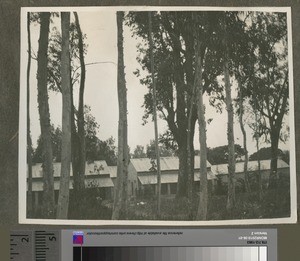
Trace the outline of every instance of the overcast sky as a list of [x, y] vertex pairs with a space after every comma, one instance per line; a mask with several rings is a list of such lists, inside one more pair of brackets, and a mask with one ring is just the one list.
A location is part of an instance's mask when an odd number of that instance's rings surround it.
[[[88, 45], [85, 63], [104, 62], [106, 63], [87, 66], [86, 71], [85, 96], [84, 97], [85, 103], [91, 107], [91, 112], [100, 126], [98, 137], [103, 140], [112, 136], [117, 139], [118, 113], [117, 82], [117, 33], [116, 16], [115, 12], [106, 10], [105, 12], [78, 12], [82, 31], [87, 36], [86, 43]], [[142, 107], [144, 94], [147, 93], [147, 88], [139, 83], [139, 79], [132, 72], [140, 67], [136, 60], [136, 45], [139, 41], [139, 39], [132, 38], [130, 30], [127, 26], [124, 26], [124, 52], [126, 80], [128, 92], [128, 140], [132, 153], [136, 145], [145, 145], [149, 143], [150, 139], [154, 139], [154, 129], [152, 121], [142, 127], [142, 117], [145, 111]], [[215, 109], [209, 105], [206, 96], [206, 119], [212, 118], [214, 120], [207, 127], [207, 146], [211, 148], [227, 144], [227, 114], [225, 108], [222, 114], [216, 113]], [[31, 122], [31, 131], [34, 148], [36, 146], [38, 137], [40, 134], [40, 130], [37, 99], [36, 62], [33, 60], [31, 70], [30, 108]], [[61, 94], [50, 91], [49, 98], [51, 121], [55, 126], [61, 126], [62, 111]], [[31, 34], [32, 48], [37, 54], [39, 33], [39, 25], [31, 25]], [[251, 131], [247, 126], [246, 129], [248, 136], [248, 149], [250, 153], [255, 152], [255, 143], [252, 139]], [[235, 117], [235, 140], [237, 144], [242, 144], [242, 136], [238, 122]], [[159, 119], [159, 133], [163, 133], [167, 128], [165, 121]], [[199, 148], [198, 130], [195, 135], [195, 148]], [[60, 27], [60, 20], [56, 18], [51, 26]], [[288, 144], [280, 144], [281, 149], [288, 149]], [[260, 147], [271, 146], [261, 142]], [[231, 94], [235, 95], [234, 90]]]

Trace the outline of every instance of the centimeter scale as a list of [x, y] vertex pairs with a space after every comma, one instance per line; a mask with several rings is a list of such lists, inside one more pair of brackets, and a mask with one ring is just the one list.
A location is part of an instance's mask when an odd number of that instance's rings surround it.
[[180, 261], [267, 261], [277, 261], [277, 229], [132, 229], [128, 230], [120, 229], [96, 229], [72, 230], [67, 230], [53, 231], [39, 230], [11, 231], [10, 238], [10, 260], [19, 261], [107, 261]]
[[54, 260], [60, 260], [60, 231], [31, 231], [15, 231], [11, 232], [10, 237], [10, 260], [24, 260], [28, 261], [32, 260], [41, 261], [45, 260], [49, 261]]

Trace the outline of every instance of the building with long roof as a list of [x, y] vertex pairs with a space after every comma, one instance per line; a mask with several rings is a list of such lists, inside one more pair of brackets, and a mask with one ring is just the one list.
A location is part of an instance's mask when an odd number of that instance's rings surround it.
[[[219, 164], [217, 165], [212, 165], [212, 170], [216, 175], [217, 176], [219, 181], [226, 184], [228, 181], [228, 164]], [[268, 182], [269, 177], [271, 168], [270, 169], [271, 164], [271, 160], [270, 159], [268, 160], [260, 160], [260, 174], [262, 178], [263, 181]], [[235, 180], [239, 185], [239, 182], [243, 182], [244, 178], [245, 178], [244, 171], [244, 162], [237, 162], [235, 166]], [[279, 176], [289, 176], [289, 173], [290, 169], [288, 164], [281, 159], [278, 159], [277, 164], [277, 172]], [[254, 177], [255, 174], [258, 174], [259, 167], [258, 162], [257, 160], [253, 161], [249, 161], [248, 164], [247, 171], [250, 176], [250, 177]]]
[[[99, 196], [104, 199], [111, 199], [113, 196], [113, 189], [114, 185], [112, 180], [110, 176], [110, 172], [106, 162], [107, 161], [102, 160], [98, 161], [95, 161], [91, 163], [87, 162], [85, 168], [85, 184], [86, 188], [95, 188], [99, 189]], [[37, 163], [32, 166], [32, 181], [33, 203], [36, 206], [41, 204], [43, 195], [43, 174], [42, 163]], [[60, 162], [54, 162], [53, 165], [54, 187], [55, 197], [56, 203], [58, 199], [59, 190], [60, 186], [61, 164]], [[70, 176], [69, 189], [72, 190], [73, 188], [73, 177], [72, 164], [71, 167]], [[27, 185], [27, 191], [28, 189], [28, 183]]]
[[[137, 177], [138, 183], [138, 189], [140, 194], [151, 193], [156, 193], [157, 189], [157, 175], [156, 171], [153, 167], [151, 159], [147, 158], [136, 158], [130, 160], [133, 166], [134, 175], [138, 176]], [[178, 177], [179, 167], [179, 157], [160, 157], [161, 175], [161, 193], [168, 195], [172, 194], [176, 194], [177, 188]], [[195, 156], [194, 161], [194, 178], [195, 186], [198, 187], [197, 184], [199, 184], [200, 178], [200, 156]], [[211, 165], [207, 160], [207, 179], [212, 183], [216, 182], [216, 177], [211, 169]]]

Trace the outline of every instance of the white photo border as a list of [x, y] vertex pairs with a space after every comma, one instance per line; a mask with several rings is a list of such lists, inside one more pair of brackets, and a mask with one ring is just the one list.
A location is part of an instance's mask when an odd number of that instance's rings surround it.
[[[19, 135], [19, 173], [18, 178], [19, 184], [18, 188], [19, 196], [19, 224], [26, 224], [61, 225], [78, 225], [101, 226], [121, 225], [132, 226], [204, 226], [235, 225], [278, 224], [297, 223], [297, 200], [296, 165], [295, 130], [294, 97], [293, 59], [291, 7], [225, 7], [175, 6], [110, 6], [96, 7], [21, 7], [21, 43], [20, 53], [21, 57], [20, 68], [20, 88]], [[26, 18], [27, 12], [42, 12], [81, 11], [96, 12], [109, 11], [246, 11], [269, 12], [282, 12], [287, 14], [288, 46], [289, 91], [289, 116], [290, 138], [290, 217], [284, 218], [255, 219], [222, 220], [200, 221], [167, 221], [133, 220], [76, 220], [44, 219], [33, 219], [27, 218], [27, 204], [26, 200], [27, 186], [26, 176], [27, 166], [26, 162], [27, 148], [27, 89], [25, 85], [26, 81], [26, 67], [27, 53], [25, 40], [27, 36], [26, 29]]]

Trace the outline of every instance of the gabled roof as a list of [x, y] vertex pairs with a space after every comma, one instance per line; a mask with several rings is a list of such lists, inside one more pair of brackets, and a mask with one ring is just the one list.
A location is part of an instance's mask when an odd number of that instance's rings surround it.
[[[111, 178], [105, 177], [101, 177], [101, 179], [98, 175], [98, 177], [87, 180], [85, 180], [85, 187], [87, 188], [91, 186], [92, 187], [101, 187], [99, 188], [108, 187], [112, 187], [114, 186], [112, 181]], [[43, 191], [43, 181], [41, 180], [37, 180], [32, 183], [32, 191]], [[55, 180], [54, 183], [54, 190], [59, 190], [60, 186], [60, 182], [57, 180]], [[70, 180], [69, 185], [69, 189], [73, 189], [73, 181]], [[27, 191], [28, 189], [28, 183], [27, 185]]]
[[[157, 183], [157, 176], [156, 174], [152, 174], [148, 173], [150, 174], [139, 175], [138, 178], [140, 181], [142, 185], [158, 184]], [[162, 184], [169, 183], [177, 183], [178, 181], [178, 173], [161, 173], [161, 182]], [[208, 171], [207, 174], [207, 179], [209, 180], [216, 179], [216, 176], [210, 171]], [[194, 181], [199, 181], [200, 179], [200, 173], [198, 172], [194, 174]]]
[[[106, 161], [102, 160], [98, 161], [95, 161], [91, 163], [86, 162], [85, 172], [85, 176], [94, 175], [108, 175], [110, 174]], [[37, 163], [32, 166], [32, 177], [35, 178], [42, 178], [43, 176], [42, 163]], [[53, 165], [54, 177], [60, 177], [61, 171], [61, 163], [56, 161]], [[70, 176], [72, 177], [73, 176], [72, 165], [71, 163], [70, 172]], [[28, 178], [28, 173], [27, 176]]]
[[[158, 184], [157, 183], [157, 175], [153, 174], [149, 174], [151, 175], [144, 175], [138, 176], [138, 178], [140, 181], [142, 185]], [[162, 174], [161, 177], [161, 184], [170, 183], [177, 183], [178, 177], [178, 175], [176, 174]]]
[[[220, 164], [218, 165], [212, 165], [211, 169], [216, 175], [221, 174], [228, 174], [228, 164]], [[249, 161], [248, 164], [248, 171], [250, 172], [257, 171], [258, 169], [258, 161]], [[260, 169], [263, 170], [270, 170], [270, 166], [271, 160], [261, 160], [260, 163]], [[244, 171], [244, 162], [237, 162], [235, 167], [236, 167], [235, 173], [243, 173]], [[289, 168], [289, 166], [287, 163], [280, 159], [278, 159], [277, 164], [277, 168], [280, 169], [285, 168]]]
[[[179, 158], [177, 157], [161, 157], [160, 160], [161, 167], [161, 171], [174, 170], [178, 170], [179, 168]], [[149, 158], [136, 158], [130, 160], [137, 172], [150, 172], [152, 165]], [[195, 162], [195, 169], [199, 169], [200, 167], [200, 156], [195, 156], [194, 160]], [[207, 161], [207, 167], [210, 168], [211, 164]]]

